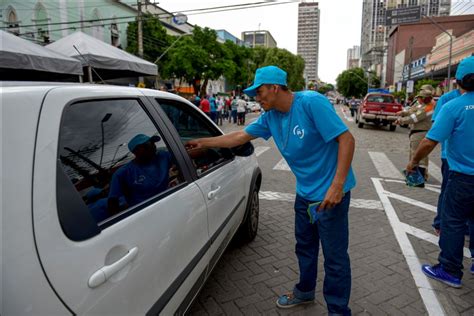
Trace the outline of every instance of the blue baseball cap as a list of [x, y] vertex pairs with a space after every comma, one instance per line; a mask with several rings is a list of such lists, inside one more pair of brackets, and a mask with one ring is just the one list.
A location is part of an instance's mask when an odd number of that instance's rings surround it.
[[256, 71], [253, 85], [242, 91], [249, 96], [254, 97], [256, 96], [256, 91], [261, 85], [266, 84], [275, 84], [285, 86], [287, 86], [287, 73], [283, 70], [275, 66], [267, 66], [256, 69]]
[[455, 76], [456, 80], [462, 80], [466, 75], [474, 73], [474, 56], [470, 56], [462, 60], [459, 64]]
[[130, 152], [133, 152], [139, 144], [140, 145], [141, 145], [149, 141], [154, 142], [158, 142], [161, 138], [158, 136], [157, 135], [150, 137], [146, 135], [142, 134], [138, 134], [132, 138], [128, 143], [128, 148]]

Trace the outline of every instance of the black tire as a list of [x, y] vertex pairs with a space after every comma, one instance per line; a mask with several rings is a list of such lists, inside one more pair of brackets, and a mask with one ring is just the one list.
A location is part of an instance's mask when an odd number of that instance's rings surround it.
[[358, 122], [358, 128], [363, 128], [364, 127], [364, 123], [360, 122]]
[[397, 126], [392, 124], [390, 124], [389, 129], [389, 130], [393, 132], [394, 131], [395, 131]]
[[256, 237], [258, 229], [259, 219], [259, 195], [258, 190], [259, 189], [255, 188], [249, 198], [251, 199], [250, 202], [246, 219], [239, 228], [238, 235], [238, 241], [243, 243], [247, 243], [252, 241]]

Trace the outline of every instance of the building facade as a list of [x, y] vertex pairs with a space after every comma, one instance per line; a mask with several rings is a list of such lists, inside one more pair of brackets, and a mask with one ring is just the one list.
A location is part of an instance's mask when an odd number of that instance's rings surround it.
[[363, 0], [363, 12], [361, 30], [361, 65], [364, 69], [373, 71], [382, 77], [382, 82], [384, 82], [386, 72], [384, 67], [387, 56], [387, 40], [390, 27], [385, 26], [385, 18], [387, 9], [392, 9], [416, 6], [421, 6], [421, 15], [436, 16], [449, 16], [451, 7], [451, 0]]
[[[447, 51], [449, 47], [449, 36], [439, 36], [444, 33], [428, 19], [424, 18], [418, 23], [399, 25], [393, 28], [389, 34], [387, 52], [386, 75], [386, 81], [387, 85], [392, 85], [397, 82], [404, 81], [403, 71], [405, 67], [405, 78], [408, 79], [408, 71], [406, 66], [419, 60], [426, 56], [425, 64], [425, 71], [428, 72], [447, 68]], [[443, 28], [449, 31], [453, 38], [453, 52], [452, 65], [456, 64], [457, 60], [455, 56], [456, 47], [455, 43], [462, 43], [456, 39], [474, 29], [474, 15], [460, 15], [458, 16], [434, 17], [434, 21]], [[452, 76], [456, 68], [451, 68]], [[414, 79], [413, 77], [410, 71], [410, 79]], [[442, 53], [443, 59], [438, 55]], [[466, 45], [469, 41], [463, 41]], [[462, 46], [458, 50], [463, 51]], [[434, 51], [434, 47], [439, 47]], [[464, 47], [468, 50], [468, 46]]]
[[263, 30], [260, 30], [256, 31], [250, 31], [242, 32], [241, 37], [242, 35], [242, 40], [245, 44], [246, 45], [250, 47], [256, 47], [258, 46], [270, 48], [277, 47], [277, 43], [269, 31]]
[[347, 64], [346, 68], [349, 69], [360, 67], [360, 46], [354, 45], [353, 48], [349, 48], [347, 51]]
[[318, 68], [319, 46], [320, 11], [318, 6], [318, 2], [310, 2], [302, 1], [298, 7], [298, 31], [297, 54], [301, 56], [305, 61], [305, 79], [307, 83], [312, 82], [318, 82]]

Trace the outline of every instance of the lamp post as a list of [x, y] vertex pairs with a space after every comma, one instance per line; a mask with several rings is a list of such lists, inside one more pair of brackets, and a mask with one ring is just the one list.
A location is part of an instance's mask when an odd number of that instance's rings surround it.
[[103, 124], [109, 120], [112, 115], [112, 113], [108, 113], [102, 118], [101, 123], [101, 154], [100, 159], [99, 166], [102, 166], [103, 155], [104, 151], [104, 128]]
[[115, 158], [118, 151], [121, 146], [127, 145], [127, 143], [121, 143], [123, 144], [119, 144], [116, 149], [112, 160], [111, 166], [115, 165], [114, 164]]

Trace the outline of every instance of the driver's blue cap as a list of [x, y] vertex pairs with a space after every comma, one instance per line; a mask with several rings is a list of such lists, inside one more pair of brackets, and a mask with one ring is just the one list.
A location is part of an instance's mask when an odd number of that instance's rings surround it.
[[455, 78], [458, 80], [462, 80], [466, 75], [474, 73], [474, 56], [470, 56], [462, 60], [459, 64], [456, 73]]
[[275, 66], [267, 66], [259, 68], [256, 72], [253, 85], [242, 91], [249, 96], [254, 97], [256, 96], [256, 91], [261, 85], [266, 84], [275, 84], [285, 86], [287, 86], [287, 73], [283, 70]]
[[158, 136], [157, 135], [150, 137], [146, 135], [142, 134], [138, 134], [132, 138], [128, 143], [128, 147], [131, 153], [132, 152], [133, 152], [138, 145], [141, 145], [149, 141], [154, 142], [158, 142], [161, 138]]

